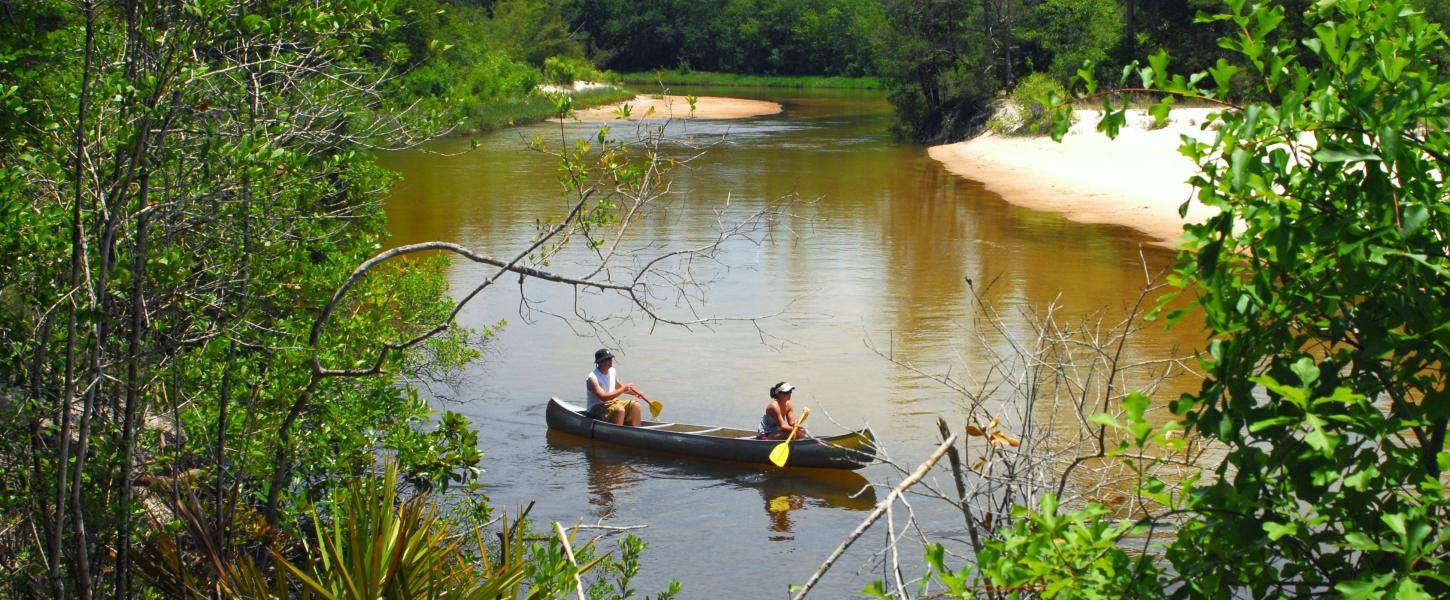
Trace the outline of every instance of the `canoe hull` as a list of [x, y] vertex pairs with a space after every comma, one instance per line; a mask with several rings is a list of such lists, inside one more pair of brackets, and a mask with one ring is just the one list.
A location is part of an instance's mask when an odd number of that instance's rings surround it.
[[[623, 445], [686, 455], [759, 464], [770, 464], [769, 453], [781, 442], [755, 440], [750, 431], [648, 421], [641, 428], [620, 426], [593, 419], [583, 414], [581, 408], [552, 397], [545, 412], [549, 428], [588, 438]], [[792, 441], [787, 467], [858, 469], [871, 463], [875, 454], [875, 440], [869, 429], [838, 436]]]

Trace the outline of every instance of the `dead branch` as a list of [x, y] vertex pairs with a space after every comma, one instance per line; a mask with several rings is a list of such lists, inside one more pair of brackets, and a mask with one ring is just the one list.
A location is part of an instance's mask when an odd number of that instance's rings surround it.
[[866, 519], [852, 531], [791, 599], [799, 600], [805, 597], [814, 586], [849, 547], [877, 520], [884, 514], [904, 491], [917, 483], [942, 458], [957, 439], [955, 433], [946, 440], [920, 465], [905, 479], [901, 482], [884, 498], [880, 501]]

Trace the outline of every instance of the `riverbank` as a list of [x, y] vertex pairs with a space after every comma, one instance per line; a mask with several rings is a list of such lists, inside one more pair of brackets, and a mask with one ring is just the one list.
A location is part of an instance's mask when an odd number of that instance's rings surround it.
[[[545, 121], [557, 115], [557, 107], [554, 100], [542, 94], [531, 93], [525, 96], [508, 98], [491, 102], [479, 103], [468, 108], [458, 132], [468, 134], [482, 133], [528, 123]], [[613, 86], [597, 86], [578, 89], [570, 93], [575, 109], [617, 104], [633, 97], [636, 92]]]
[[[1131, 110], [1118, 138], [1113, 141], [1095, 130], [1099, 112], [1092, 110], [1077, 110], [1077, 120], [1060, 144], [1045, 136], [1009, 136], [987, 133], [967, 141], [932, 147], [928, 154], [954, 174], [980, 182], [1008, 202], [1030, 208], [1061, 213], [1078, 222], [1122, 225], [1145, 233], [1161, 245], [1176, 247], [1185, 223], [1202, 221], [1214, 212], [1192, 199], [1194, 189], [1185, 181], [1199, 170], [1195, 164], [1177, 151], [1183, 134], [1207, 141], [1213, 134], [1200, 128], [1213, 108], [1185, 108], [1172, 111], [1168, 125], [1151, 130], [1152, 117], [1139, 110]], [[1179, 206], [1191, 199], [1186, 217], [1179, 217]]]
[[628, 105], [628, 120], [680, 118], [711, 119], [734, 119], [775, 114], [782, 111], [782, 104], [761, 100], [707, 96], [696, 97], [693, 110], [688, 97], [673, 95], [658, 96], [641, 94], [628, 101], [576, 111], [574, 118], [584, 122], [598, 122], [619, 120], [623, 115], [621, 111], [624, 105]]
[[652, 71], [644, 72], [625, 73], [620, 76], [624, 82], [643, 86], [660, 85], [734, 86], [745, 87], [773, 87], [807, 89], [849, 89], [872, 90], [884, 89], [883, 79], [875, 77], [858, 77], [811, 75], [758, 75], [697, 71]]

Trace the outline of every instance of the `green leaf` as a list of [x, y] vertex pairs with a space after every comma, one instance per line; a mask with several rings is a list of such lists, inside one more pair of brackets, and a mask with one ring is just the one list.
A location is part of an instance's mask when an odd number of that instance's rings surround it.
[[1272, 522], [1265, 522], [1262, 527], [1271, 541], [1275, 541], [1287, 535], [1289, 536], [1296, 535], [1298, 531], [1298, 527], [1297, 523], [1289, 523], [1283, 524]]
[[[1149, 64], [1153, 72], [1161, 77], [1167, 75], [1168, 55], [1166, 49], [1160, 49], [1148, 57]], [[1145, 87], [1152, 87], [1152, 83], [1145, 81]]]
[[1293, 363], [1290, 368], [1298, 377], [1303, 387], [1308, 388], [1319, 378], [1319, 370], [1312, 359], [1307, 357], [1303, 357]]
[[262, 32], [268, 29], [270, 25], [266, 19], [259, 15], [255, 14], [246, 14], [242, 20], [242, 26], [243, 30], [249, 33], [257, 33]]
[[1241, 147], [1235, 147], [1230, 154], [1230, 169], [1232, 185], [1236, 188], [1242, 187], [1248, 176], [1247, 169], [1251, 156], [1247, 150]]
[[1238, 68], [1223, 58], [1219, 58], [1215, 66], [1209, 69], [1209, 74], [1213, 79], [1219, 94], [1224, 96], [1228, 91], [1233, 81], [1234, 75], [1238, 72]]
[[1335, 589], [1344, 595], [1345, 600], [1362, 600], [1370, 598], [1378, 598], [1381, 590], [1395, 578], [1395, 574], [1387, 573], [1368, 580], [1363, 579], [1343, 582], [1335, 585]]
[[1402, 238], [1408, 238], [1413, 235], [1428, 221], [1429, 215], [1427, 208], [1423, 205], [1417, 204], [1407, 206], [1404, 210], [1403, 224], [1399, 231]]
[[1384, 523], [1394, 532], [1402, 538], [1406, 536], [1406, 520], [1403, 514], [1395, 513], [1387, 513], [1380, 516], [1380, 520]]
[[1135, 420], [1143, 420], [1150, 402], [1149, 398], [1141, 392], [1133, 392], [1126, 397], [1123, 401], [1124, 407], [1130, 417]]
[[1267, 428], [1286, 425], [1298, 421], [1296, 417], [1280, 416], [1262, 420], [1252, 423], [1249, 427], [1249, 431], [1255, 433]]
[[1321, 418], [1312, 414], [1306, 416], [1305, 422], [1309, 425], [1310, 431], [1305, 435], [1305, 440], [1311, 447], [1327, 457], [1338, 444], [1339, 437], [1326, 432], [1322, 427], [1327, 423]]
[[1368, 148], [1362, 146], [1345, 144], [1338, 142], [1326, 142], [1319, 149], [1314, 152], [1313, 158], [1319, 162], [1330, 163], [1380, 161], [1380, 157]]
[[1154, 104], [1149, 107], [1149, 112], [1154, 118], [1156, 127], [1161, 127], [1165, 125], [1175, 100], [1172, 96], [1166, 96], [1159, 102]]
[[1352, 473], [1344, 478], [1344, 484], [1349, 488], [1361, 491], [1366, 491], [1371, 488], [1371, 483], [1380, 476], [1379, 470], [1375, 466], [1371, 465], [1369, 467]]
[[[888, 595], [883, 581], [879, 579], [875, 579], [864, 587], [860, 592], [864, 595], [882, 600], [887, 600], [892, 597]], [[792, 592], [798, 591], [796, 590], [789, 590]]]
[[1362, 532], [1354, 531], [1345, 533], [1345, 540], [1353, 549], [1361, 551], [1376, 551], [1380, 549], [1380, 546], [1372, 540], [1369, 536]]

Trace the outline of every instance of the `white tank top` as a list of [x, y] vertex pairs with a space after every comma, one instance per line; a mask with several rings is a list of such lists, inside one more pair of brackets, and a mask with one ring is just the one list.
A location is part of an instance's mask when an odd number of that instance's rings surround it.
[[616, 369], [611, 367], [607, 373], [603, 373], [597, 369], [591, 372], [586, 378], [585, 386], [586, 388], [586, 410], [593, 412], [596, 407], [604, 404], [604, 402], [595, 392], [593, 388], [589, 383], [592, 380], [598, 381], [600, 389], [607, 393], [613, 391], [616, 387]]

